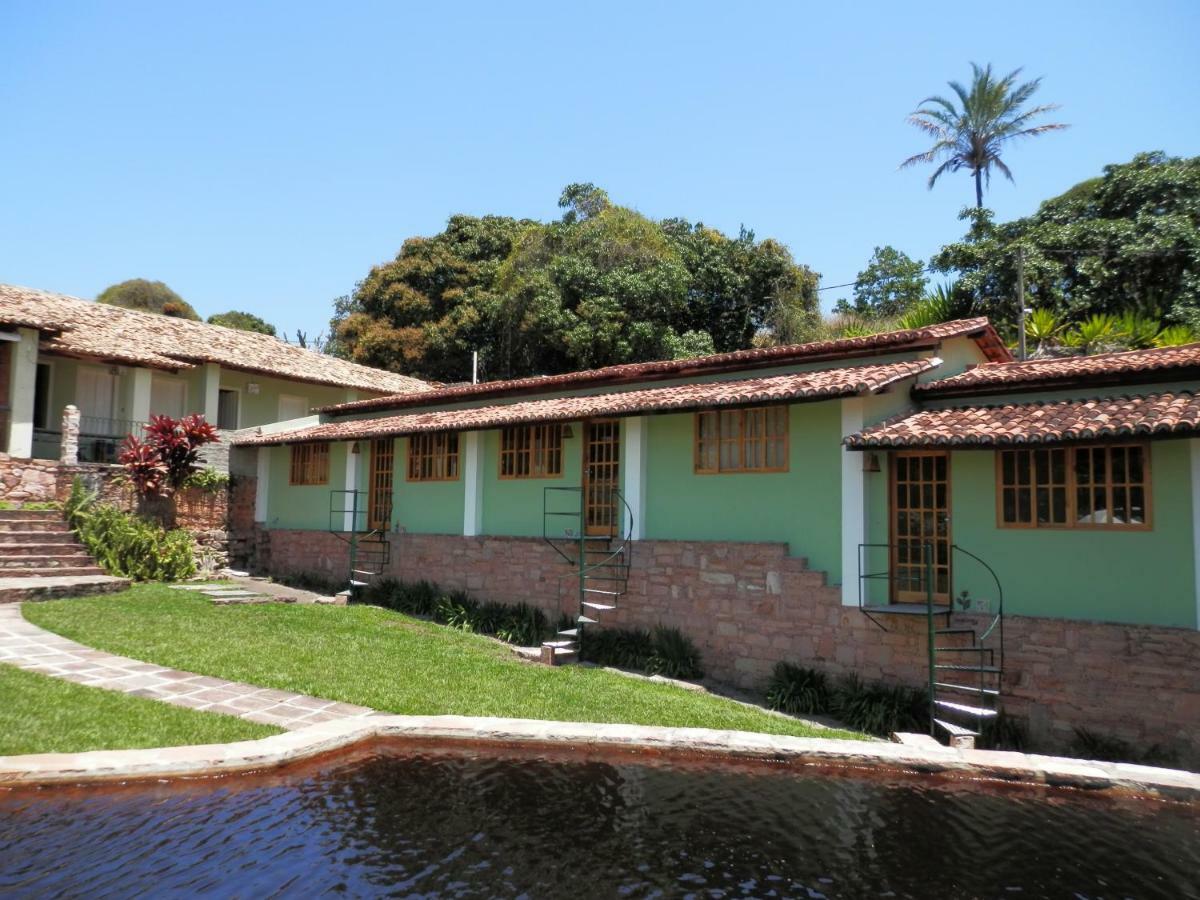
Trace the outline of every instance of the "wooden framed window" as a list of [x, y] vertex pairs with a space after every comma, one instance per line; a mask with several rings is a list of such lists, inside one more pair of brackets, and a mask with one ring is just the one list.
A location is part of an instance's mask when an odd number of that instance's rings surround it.
[[324, 485], [328, 483], [329, 475], [329, 461], [330, 445], [326, 443], [305, 443], [291, 445], [290, 485]]
[[408, 481], [451, 481], [459, 479], [459, 445], [458, 432], [457, 433], [416, 434], [409, 437], [407, 477]]
[[695, 417], [695, 448], [694, 469], [696, 473], [705, 474], [736, 472], [784, 472], [788, 470], [788, 409], [785, 405], [742, 409], [716, 410], [697, 413]]
[[562, 424], [541, 424], [535, 425], [508, 427], [502, 429], [500, 455], [500, 478], [505, 479], [558, 477], [562, 475], [563, 452], [562, 447]]
[[1150, 503], [1149, 445], [1144, 443], [1010, 450], [1000, 451], [997, 456], [998, 521], [1001, 527], [1146, 529], [1150, 527]]

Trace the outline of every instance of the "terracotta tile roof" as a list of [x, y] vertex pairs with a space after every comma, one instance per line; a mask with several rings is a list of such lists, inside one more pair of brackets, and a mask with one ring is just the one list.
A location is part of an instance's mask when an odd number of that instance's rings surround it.
[[878, 391], [896, 382], [929, 371], [940, 363], [934, 358], [893, 363], [842, 368], [738, 380], [688, 384], [588, 396], [545, 399], [466, 409], [434, 411], [369, 419], [330, 422], [287, 433], [275, 433], [235, 439], [237, 445], [267, 445], [314, 441], [353, 440], [428, 432], [477, 430], [541, 422], [574, 421], [592, 417], [610, 416], [827, 399]]
[[1200, 376], [1200, 343], [1185, 346], [1149, 349], [1097, 355], [983, 364], [954, 376], [920, 385], [914, 388], [914, 394], [933, 395], [947, 395], [979, 393], [994, 393], [1000, 390], [1050, 388], [1076, 383], [1126, 383], [1136, 381], [1140, 378], [1163, 380], [1177, 374]]
[[159, 315], [150, 314], [11, 285], [0, 285], [0, 325], [37, 328], [44, 333], [43, 346], [46, 351], [172, 370], [187, 368], [199, 363], [214, 362], [225, 367], [299, 381], [386, 392], [416, 392], [429, 390], [431, 386], [420, 380], [329, 357], [291, 345], [271, 336]]
[[985, 406], [969, 406], [923, 411], [898, 416], [848, 437], [844, 443], [851, 449], [926, 447], [991, 447], [1085, 441], [1135, 437], [1192, 435], [1200, 432], [1200, 398], [1189, 392], [1167, 393], [1136, 396]]
[[765, 348], [759, 348], [685, 359], [625, 364], [562, 374], [439, 388], [420, 396], [383, 397], [326, 407], [321, 410], [338, 414], [439, 404], [488, 397], [519, 395], [580, 388], [598, 385], [681, 377], [827, 359], [837, 359], [931, 347], [941, 340], [962, 336], [974, 337], [990, 360], [1012, 360], [1011, 355], [987, 319], [981, 317], [953, 321], [923, 328], [889, 332], [868, 336]]

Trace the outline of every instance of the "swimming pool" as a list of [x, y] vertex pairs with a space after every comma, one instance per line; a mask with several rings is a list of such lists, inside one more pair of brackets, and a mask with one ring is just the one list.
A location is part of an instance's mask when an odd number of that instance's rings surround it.
[[264, 896], [277, 895], [576, 896], [1022, 897], [1186, 897], [1200, 894], [1200, 810], [1185, 804], [1064, 790], [742, 762], [516, 750], [434, 749], [379, 742], [343, 757], [267, 774], [106, 787], [25, 789], [0, 793], [0, 894], [7, 896]]

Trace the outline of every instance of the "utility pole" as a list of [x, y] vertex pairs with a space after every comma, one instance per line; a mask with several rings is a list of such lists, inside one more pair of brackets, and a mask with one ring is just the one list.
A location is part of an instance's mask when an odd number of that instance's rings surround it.
[[472, 356], [472, 383], [473, 385], [478, 383], [478, 351], [473, 351]]
[[1018, 359], [1022, 361], [1027, 358], [1026, 335], [1026, 319], [1024, 265], [1024, 255], [1023, 248], [1018, 248], [1016, 264], [1017, 272], [1018, 327], [1019, 331], [1018, 340]]

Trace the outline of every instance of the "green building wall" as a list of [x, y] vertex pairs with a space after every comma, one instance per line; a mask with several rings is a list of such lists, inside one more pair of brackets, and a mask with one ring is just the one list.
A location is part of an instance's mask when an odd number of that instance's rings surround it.
[[[500, 430], [484, 432], [482, 458], [482, 529], [484, 534], [507, 536], [542, 536], [545, 488], [579, 487], [582, 479], [582, 426], [578, 423], [571, 423], [572, 436], [563, 440], [563, 473], [560, 477], [525, 479], [501, 479], [499, 473]], [[557, 510], [578, 508], [579, 494], [565, 493], [551, 500]], [[566, 517], [554, 517], [561, 529], [563, 521], [570, 523], [567, 527], [578, 528], [577, 521]]]
[[807, 557], [810, 567], [827, 573], [832, 584], [841, 580], [840, 443], [841, 410], [838, 401], [791, 405], [789, 412], [789, 470], [781, 473], [695, 474], [694, 469], [694, 414], [648, 416], [645, 519], [645, 537], [652, 539], [785, 542], [793, 555]]
[[464, 513], [464, 481], [462, 472], [463, 448], [460, 437], [460, 476], [452, 481], [430, 482], [409, 482], [406, 478], [409, 438], [396, 440], [394, 471], [394, 508], [393, 523], [406, 532], [430, 534], [462, 534]]

